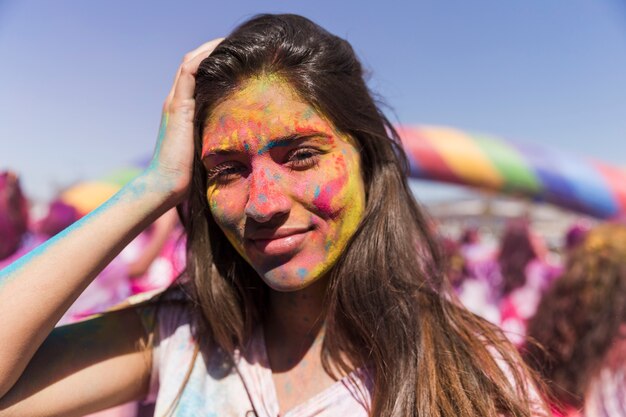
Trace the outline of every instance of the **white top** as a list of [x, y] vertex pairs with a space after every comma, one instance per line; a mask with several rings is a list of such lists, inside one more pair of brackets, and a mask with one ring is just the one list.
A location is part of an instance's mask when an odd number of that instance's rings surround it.
[[[262, 329], [258, 327], [247, 348], [229, 355], [216, 346], [202, 348], [193, 364], [193, 370], [172, 416], [236, 417], [279, 417], [279, 407], [265, 346]], [[196, 343], [192, 335], [191, 312], [184, 306], [166, 304], [158, 308], [151, 385], [148, 401], [156, 401], [155, 416], [163, 416], [176, 399], [185, 377], [190, 368]], [[303, 403], [284, 413], [282, 417], [368, 416], [367, 407], [371, 401], [371, 380], [364, 371], [355, 371]]]

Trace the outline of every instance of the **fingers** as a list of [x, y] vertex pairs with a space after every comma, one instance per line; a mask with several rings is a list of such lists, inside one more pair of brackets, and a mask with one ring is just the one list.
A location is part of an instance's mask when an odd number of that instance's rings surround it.
[[225, 38], [218, 38], [207, 42], [201, 45], [195, 49], [186, 54], [182, 62], [190, 61], [198, 55], [208, 51], [207, 55], [211, 53]]
[[[201, 45], [195, 49], [189, 52], [184, 56], [183, 61], [177, 72], [173, 85], [165, 101], [164, 110], [168, 110], [166, 108], [172, 101], [178, 90], [181, 96], [191, 97], [193, 93], [193, 88], [195, 88], [195, 75], [202, 60], [209, 56], [212, 51], [222, 42], [224, 38], [217, 38]], [[180, 83], [181, 76], [184, 72], [186, 81], [183, 84], [181, 89], [178, 88]], [[189, 88], [190, 78], [193, 78], [191, 93]]]
[[201, 55], [203, 59], [211, 53], [224, 38], [217, 38], [201, 45], [195, 49], [187, 53], [183, 58], [183, 62], [178, 69], [172, 88], [168, 96], [171, 100], [171, 96], [173, 96], [176, 85], [178, 80], [180, 76], [182, 66], [200, 55]]
[[174, 92], [173, 101], [184, 100], [184, 99], [193, 97], [195, 86], [195, 77], [200, 64], [215, 48], [222, 40], [216, 40], [203, 45], [203, 47], [198, 49], [192, 57], [181, 65], [178, 82]]

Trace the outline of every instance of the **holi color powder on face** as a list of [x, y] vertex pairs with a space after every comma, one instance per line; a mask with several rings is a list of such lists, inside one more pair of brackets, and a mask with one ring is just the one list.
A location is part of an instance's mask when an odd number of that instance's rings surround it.
[[334, 265], [358, 226], [364, 210], [365, 195], [360, 166], [360, 157], [351, 139], [337, 132], [334, 126], [300, 98], [286, 81], [275, 75], [249, 79], [227, 99], [219, 104], [205, 123], [202, 149], [203, 161], [209, 173], [207, 197], [213, 217], [237, 251], [252, 265], [270, 287], [280, 290], [291, 290], [305, 287], [325, 274]]

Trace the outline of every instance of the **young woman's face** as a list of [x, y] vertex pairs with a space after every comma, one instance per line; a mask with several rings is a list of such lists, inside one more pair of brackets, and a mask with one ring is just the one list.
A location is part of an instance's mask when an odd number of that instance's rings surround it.
[[215, 220], [235, 248], [253, 267], [271, 288], [283, 291], [296, 290], [307, 286], [325, 274], [336, 262], [361, 220], [365, 203], [365, 193], [361, 174], [359, 154], [352, 139], [337, 132], [330, 123], [299, 97], [287, 82], [275, 75], [249, 79], [233, 94], [217, 106], [206, 121], [203, 134], [202, 157], [208, 173], [207, 200]]

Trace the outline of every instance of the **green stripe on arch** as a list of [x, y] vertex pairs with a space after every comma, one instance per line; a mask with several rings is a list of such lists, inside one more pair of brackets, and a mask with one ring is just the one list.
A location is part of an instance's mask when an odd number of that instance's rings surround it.
[[488, 157], [476, 143], [475, 140], [463, 132], [452, 128], [430, 127], [423, 127], [421, 130], [434, 148], [441, 158], [452, 171], [468, 185], [486, 188], [493, 190], [498, 190], [502, 189], [505, 181], [497, 168]]
[[476, 144], [485, 154], [497, 169], [504, 179], [502, 190], [510, 192], [538, 193], [543, 189], [532, 168], [517, 150], [500, 140], [495, 138], [484, 135], [473, 135], [472, 136]]

